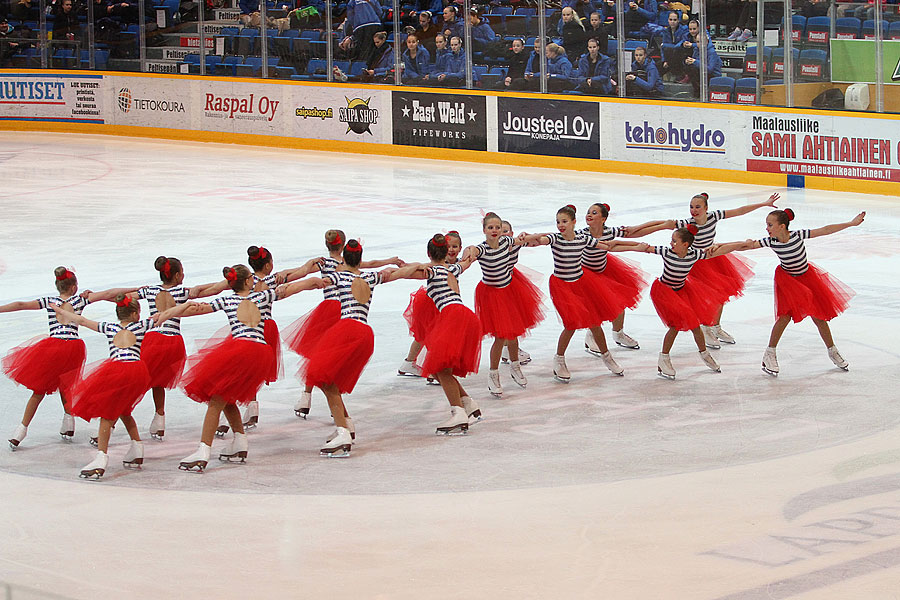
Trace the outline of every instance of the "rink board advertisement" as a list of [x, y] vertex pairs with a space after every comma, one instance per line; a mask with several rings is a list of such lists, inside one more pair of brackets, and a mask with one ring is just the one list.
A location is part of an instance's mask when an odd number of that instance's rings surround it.
[[746, 150], [746, 171], [758, 172], [890, 182], [900, 182], [900, 130], [893, 121], [876, 119], [757, 112], [744, 114], [750, 119], [743, 137]]
[[497, 119], [498, 151], [541, 155], [600, 159], [600, 103], [587, 102], [497, 97]]
[[53, 121], [104, 124], [103, 109], [104, 75], [77, 75], [45, 74], [39, 73], [0, 73], [0, 120], [22, 120]]
[[346, 88], [336, 89], [331, 88], [295, 87], [290, 105], [286, 106], [286, 114], [292, 124], [291, 130], [295, 137], [304, 138], [390, 144], [392, 139], [390, 114], [391, 108], [391, 91], [371, 88], [350, 89]]
[[482, 96], [466, 95], [456, 95], [444, 93], [422, 93], [402, 91], [394, 91], [392, 95], [393, 143], [403, 145], [487, 151], [487, 139], [486, 98]]
[[178, 129], [191, 129], [191, 107], [189, 86], [166, 85], [167, 81], [163, 79], [139, 77], [115, 77], [107, 79], [109, 100], [108, 104], [107, 122], [117, 125], [159, 127]]
[[288, 114], [293, 87], [252, 82], [250, 83], [211, 80], [191, 80], [192, 129], [206, 131], [283, 136], [290, 136], [291, 132]]

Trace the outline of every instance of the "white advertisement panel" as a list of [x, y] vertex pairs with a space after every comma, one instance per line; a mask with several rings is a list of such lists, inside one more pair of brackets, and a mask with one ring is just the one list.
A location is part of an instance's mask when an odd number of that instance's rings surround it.
[[889, 182], [900, 182], [900, 132], [895, 121], [860, 117], [839, 117], [767, 112], [746, 112], [740, 141], [745, 151], [746, 160], [744, 166], [748, 172], [778, 173], [783, 175], [816, 176]]
[[737, 111], [720, 110], [668, 105], [621, 104], [609, 102], [604, 104], [601, 111], [601, 159], [647, 163], [660, 165], [660, 175], [666, 175], [666, 165], [727, 169], [744, 169], [743, 150], [734, 127], [735, 118], [740, 122], [741, 113]]
[[372, 87], [366, 88], [318, 88], [310, 86], [289, 86], [291, 102], [285, 113], [291, 121], [292, 136], [303, 138], [378, 143], [391, 143], [391, 91]]
[[106, 79], [109, 96], [109, 122], [116, 125], [155, 127], [175, 129], [191, 129], [191, 106], [189, 88], [185, 85], [173, 85], [173, 81], [166, 78], [145, 77], [111, 76]]
[[104, 76], [83, 74], [78, 75], [31, 73], [1, 73], [0, 78], [0, 120], [58, 121], [101, 124], [105, 122], [103, 99]]
[[250, 82], [246, 83], [208, 80], [191, 80], [192, 128], [197, 130], [284, 136], [290, 136], [289, 124], [285, 116], [286, 110], [285, 98], [289, 86]]

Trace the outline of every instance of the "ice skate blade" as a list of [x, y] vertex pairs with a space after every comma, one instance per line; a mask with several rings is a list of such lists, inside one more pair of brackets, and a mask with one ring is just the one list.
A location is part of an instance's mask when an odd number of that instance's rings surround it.
[[468, 423], [446, 428], [436, 428], [436, 435], [455, 436], [468, 434]]
[[773, 371], [769, 369], [768, 369], [764, 366], [762, 366], [762, 371], [768, 375], [769, 375], [773, 377], [777, 377], [778, 375], [778, 371]]
[[11, 439], [8, 440], [8, 441], [11, 451], [15, 451], [17, 448], [20, 442], [19, 440]]
[[219, 454], [219, 460], [223, 462], [232, 462], [245, 463], [247, 456], [247, 451], [240, 451], [233, 455]]
[[849, 371], [849, 365], [845, 366], [842, 366], [844, 367], [839, 366], [837, 367], [841, 370], [846, 372]]
[[571, 377], [567, 378], [564, 378], [560, 376], [556, 373], [554, 371], [554, 378], [558, 381], [566, 384], [570, 383]]
[[160, 431], [151, 433], [151, 438], [157, 441], [163, 441], [164, 435], [164, 431], [162, 430]]
[[620, 342], [616, 341], [615, 343], [619, 346], [623, 348], [637, 350], [641, 349], [640, 348], [639, 344], [633, 346], [624, 344]]
[[133, 469], [142, 469], [143, 458], [137, 458], [131, 461], [123, 461], [123, 467]]
[[90, 445], [95, 448], [98, 447], [98, 438], [96, 437], [91, 437], [89, 440]]
[[215, 436], [220, 438], [224, 436], [228, 432], [230, 428], [227, 426], [219, 426], [215, 432]]
[[80, 474], [80, 478], [96, 481], [100, 479], [104, 475], [105, 471], [104, 469], [98, 469], [82, 470]]
[[509, 363], [509, 359], [506, 357], [501, 356], [501, 363], [503, 364], [507, 364]]
[[602, 353], [598, 350], [596, 351], [592, 349], [587, 345], [585, 345], [584, 348], [586, 353], [590, 354], [599, 358], [602, 358]]
[[660, 370], [658, 370], [658, 376], [668, 380], [673, 380], [675, 379], [675, 375], [669, 375], [664, 373]]
[[67, 432], [60, 432], [60, 434], [62, 441], [70, 442], [73, 440], [74, 436], [74, 431], [71, 431]]
[[502, 398], [503, 394], [503, 392], [498, 392], [488, 390], [493, 397], [498, 398]]
[[333, 458], [345, 458], [350, 456], [351, 449], [351, 445], [346, 444], [333, 448], [324, 448], [320, 450], [320, 456], [324, 457]]
[[305, 420], [306, 419], [309, 412], [309, 411], [308, 407], [307, 409], [298, 409], [294, 411], [297, 417]]
[[246, 423], [242, 424], [245, 430], [256, 429], [257, 427], [257, 423], [252, 420]]
[[426, 381], [426, 385], [435, 385], [439, 386], [441, 384], [440, 383], [437, 379], [433, 378], [427, 378]]
[[398, 376], [403, 377], [419, 378], [422, 376], [419, 374], [398, 370]]
[[733, 345], [736, 344], [736, 341], [732, 340], [731, 341], [720, 338], [718, 338], [719, 342], [722, 343]]
[[179, 464], [179, 469], [188, 472], [199, 473], [203, 473], [207, 465], [207, 461], [196, 461], [191, 463], [183, 462]]

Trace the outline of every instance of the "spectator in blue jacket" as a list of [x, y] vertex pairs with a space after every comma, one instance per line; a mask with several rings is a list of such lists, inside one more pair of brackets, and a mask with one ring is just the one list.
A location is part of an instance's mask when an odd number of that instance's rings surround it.
[[449, 41], [454, 36], [458, 36], [462, 39], [464, 35], [464, 25], [461, 19], [457, 18], [458, 10], [456, 6], [451, 4], [443, 8], [443, 21], [441, 25], [441, 30]]
[[626, 84], [626, 96], [655, 97], [660, 95], [663, 90], [663, 84], [654, 60], [648, 58], [646, 49], [640, 46], [634, 49], [631, 70], [625, 77]]
[[417, 0], [413, 3], [414, 7], [413, 9], [409, 14], [409, 16], [412, 20], [410, 24], [422, 24], [418, 20], [419, 14], [426, 11], [429, 13], [428, 18], [431, 19], [436, 19], [443, 9], [443, 0]]
[[439, 33], [434, 37], [435, 47], [435, 52], [431, 56], [433, 66], [436, 65], [441, 56], [449, 52], [449, 45], [446, 37], [443, 33]]
[[381, 30], [381, 14], [382, 8], [378, 0], [348, 0], [346, 8], [346, 18], [344, 23], [343, 32], [345, 36], [339, 45], [344, 51], [349, 53], [351, 60], [362, 60], [368, 64], [372, 54], [375, 52], [374, 35]]
[[701, 30], [697, 20], [691, 20], [689, 23], [689, 30], [691, 38], [692, 50], [692, 55], [684, 59], [685, 69], [688, 75], [690, 82], [694, 87], [695, 95], [699, 96], [700, 88], [700, 50], [701, 44], [705, 45], [707, 50], [707, 71], [705, 75], [707, 79], [721, 75], [722, 61], [716, 52], [712, 43], [704, 34]]
[[[387, 33], [383, 31], [374, 34], [373, 39], [374, 52], [370, 56], [366, 64], [366, 68], [360, 72], [359, 80], [367, 83], [384, 81], [394, 66], [393, 48], [390, 44], [386, 43]], [[389, 83], [393, 83], [393, 78], [391, 75]]]
[[587, 45], [588, 52], [580, 57], [576, 79], [580, 90], [588, 94], [601, 95], [607, 95], [612, 93], [616, 84], [613, 78], [614, 70], [613, 60], [601, 53], [598, 40], [591, 38]]
[[687, 56], [687, 51], [684, 46], [684, 42], [689, 40], [689, 29], [681, 23], [678, 13], [674, 11], [669, 11], [667, 21], [668, 25], [659, 36], [662, 59], [663, 73], [671, 72], [676, 79], [683, 78], [685, 74], [683, 66], [684, 60]]
[[433, 71], [422, 78], [423, 83], [427, 83], [431, 85], [448, 86], [457, 86], [461, 84], [465, 81], [466, 58], [465, 53], [462, 49], [462, 43], [459, 36], [453, 36], [450, 40], [450, 50], [442, 54], [437, 58]]
[[415, 34], [407, 35], [406, 44], [407, 49], [402, 53], [402, 82], [405, 84], [418, 84], [423, 77], [430, 73], [432, 67], [428, 50], [419, 44], [419, 41]]
[[[545, 54], [547, 59], [547, 89], [551, 92], [556, 92], [574, 89], [576, 85], [577, 77], [571, 63], [566, 55], [565, 48], [554, 43], [551, 43], [546, 46]], [[534, 76], [529, 82], [529, 88], [537, 92], [540, 88], [540, 79]]]
[[[483, 52], [487, 46], [496, 39], [496, 35], [487, 21], [480, 17], [478, 10], [475, 8], [470, 9], [468, 20], [470, 25], [472, 45], [474, 51], [479, 52]], [[464, 36], [464, 29], [461, 36]]]
[[544, 44], [542, 45], [540, 38], [535, 38], [534, 47], [527, 60], [523, 80], [513, 80], [510, 87], [517, 90], [532, 89], [540, 89], [541, 58], [541, 54], [543, 46], [549, 43], [549, 39], [544, 40]]
[[629, 0], [623, 13], [625, 36], [631, 38], [651, 39], [653, 36], [658, 34], [663, 28], [656, 23], [658, 16], [658, 8], [656, 0]]

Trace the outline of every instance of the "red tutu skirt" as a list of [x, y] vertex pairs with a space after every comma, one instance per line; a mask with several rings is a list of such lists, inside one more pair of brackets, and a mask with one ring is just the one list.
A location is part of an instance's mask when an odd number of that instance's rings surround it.
[[161, 388], [174, 389], [181, 377], [186, 360], [186, 352], [183, 338], [179, 335], [166, 335], [158, 331], [150, 331], [145, 337], [141, 349], [141, 360], [145, 363], [150, 374], [150, 388]]
[[545, 316], [542, 309], [542, 295], [538, 288], [517, 270], [513, 270], [511, 283], [504, 288], [493, 287], [479, 281], [475, 291], [475, 300], [476, 314], [480, 321], [483, 334], [499, 339], [516, 339], [537, 325]]
[[40, 337], [32, 340], [11, 350], [2, 361], [2, 367], [5, 374], [17, 383], [38, 394], [50, 394], [61, 388], [60, 378], [64, 375], [65, 382], [75, 382], [79, 377], [85, 361], [86, 351], [84, 342], [80, 339], [64, 339], [49, 337]]
[[482, 336], [481, 326], [476, 314], [462, 304], [450, 304], [440, 311], [439, 316], [424, 342], [427, 352], [421, 371], [423, 376], [432, 376], [445, 369], [451, 369], [454, 376], [463, 377], [470, 373], [477, 373], [479, 367]]
[[677, 291], [657, 279], [653, 283], [651, 287], [650, 296], [657, 313], [665, 325], [681, 331], [689, 331], [695, 329], [701, 325], [710, 325], [714, 323], [717, 315], [719, 302], [709, 294], [707, 289], [702, 285], [688, 278], [682, 288]]
[[311, 311], [295, 321], [285, 331], [285, 342], [291, 350], [304, 357], [309, 358], [312, 350], [324, 333], [332, 326], [340, 320], [340, 300], [324, 300]]
[[606, 281], [592, 271], [583, 271], [584, 275], [576, 281], [565, 281], [554, 275], [550, 276], [549, 285], [551, 298], [566, 330], [575, 330], [599, 326], [605, 321], [612, 321], [626, 308], [622, 298], [628, 294], [623, 285], [610, 281]]
[[425, 338], [432, 327], [439, 314], [439, 312], [431, 298], [427, 295], [425, 287], [421, 287], [415, 292], [410, 295], [410, 301], [403, 314], [408, 324], [409, 331], [416, 342], [424, 343]]
[[743, 291], [747, 282], [754, 274], [751, 268], [752, 262], [733, 253], [697, 261], [691, 269], [687, 279], [693, 279], [699, 284], [714, 290], [718, 296], [724, 298], [722, 303], [726, 303], [729, 299], [743, 295]]
[[107, 359], [89, 369], [86, 376], [75, 384], [71, 391], [71, 413], [87, 421], [97, 417], [111, 420], [115, 420], [122, 416], [130, 414], [150, 387], [150, 376], [146, 365], [142, 360], [126, 362]]
[[607, 253], [607, 264], [605, 270], [596, 274], [602, 277], [604, 281], [611, 280], [625, 287], [628, 291], [626, 308], [634, 309], [639, 304], [643, 292], [649, 284], [648, 274], [641, 270], [637, 264], [629, 260], [617, 257], [611, 253]]
[[339, 320], [321, 337], [321, 342], [313, 348], [310, 358], [300, 369], [300, 375], [307, 385], [321, 387], [331, 384], [336, 385], [341, 394], [352, 392], [361, 374], [372, 355], [374, 348], [374, 335], [370, 326], [360, 321], [348, 318]]
[[282, 350], [279, 331], [277, 324], [273, 319], [267, 319], [264, 325], [264, 337], [267, 344], [273, 349], [275, 360], [272, 371], [266, 375], [266, 384], [271, 383], [278, 380], [283, 374], [283, 369]]
[[229, 337], [219, 343], [202, 349], [188, 359], [188, 364], [180, 385], [187, 396], [197, 402], [207, 403], [215, 396], [221, 397], [226, 403], [246, 405], [253, 400], [265, 381], [266, 376], [274, 370], [274, 353], [269, 345], [242, 338], [233, 338]]
[[781, 266], [776, 267], [774, 281], [776, 317], [789, 316], [796, 324], [808, 316], [828, 321], [847, 309], [850, 299], [856, 294], [853, 290], [834, 277], [810, 263], [807, 272], [798, 276], [789, 275]]

